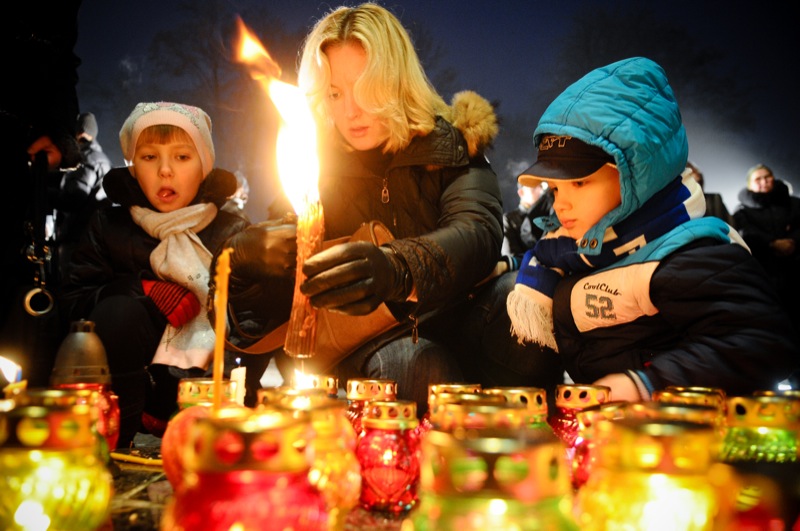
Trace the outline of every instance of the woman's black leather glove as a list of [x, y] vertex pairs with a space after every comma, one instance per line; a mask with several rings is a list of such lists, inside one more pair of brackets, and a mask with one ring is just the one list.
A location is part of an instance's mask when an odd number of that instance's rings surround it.
[[382, 303], [388, 301], [405, 301], [412, 289], [412, 280], [405, 261], [389, 247], [378, 247], [369, 242], [350, 242], [337, 245], [316, 254], [305, 260], [302, 271], [307, 278], [300, 287], [300, 291], [307, 296], [314, 307], [328, 309], [351, 315], [364, 315], [373, 311]]

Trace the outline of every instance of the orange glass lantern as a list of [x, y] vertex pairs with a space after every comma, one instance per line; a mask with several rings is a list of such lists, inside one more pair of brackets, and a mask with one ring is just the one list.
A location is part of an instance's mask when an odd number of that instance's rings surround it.
[[689, 531], [713, 530], [718, 522], [728, 521], [729, 515], [724, 513], [722, 499], [723, 484], [727, 483], [731, 476], [725, 465], [715, 464], [713, 448], [718, 434], [708, 425], [677, 421], [625, 418], [614, 421], [600, 421], [596, 429], [607, 432], [602, 434], [603, 444], [597, 447], [597, 464], [584, 485], [577, 491], [575, 499], [575, 512], [581, 530], [633, 529], [677, 529]]
[[333, 375], [317, 375], [311, 374], [307, 375], [295, 370], [296, 374], [289, 386], [298, 389], [319, 389], [324, 390], [329, 397], [334, 398], [338, 398], [338, 378]]
[[71, 384], [61, 388], [27, 388], [19, 392], [15, 397], [15, 401], [20, 405], [48, 407], [55, 406], [69, 406], [85, 404], [91, 407], [92, 427], [98, 434], [96, 440], [98, 453], [103, 461], [107, 463], [110, 461], [110, 450], [116, 447], [119, 434], [119, 420], [120, 412], [116, 396], [109, 402], [109, 395], [102, 389], [95, 387], [95, 384]]
[[494, 387], [485, 389], [481, 392], [491, 395], [498, 395], [503, 397], [508, 404], [518, 404], [524, 407], [531, 414], [529, 427], [536, 429], [541, 428], [551, 429], [547, 423], [548, 413], [548, 407], [545, 389], [534, 387]]
[[[430, 429], [447, 430], [462, 426], [465, 416], [470, 408], [485, 405], [492, 405], [503, 408], [507, 403], [502, 396], [486, 394], [480, 391], [474, 392], [460, 392], [450, 391], [448, 392], [439, 392], [432, 402], [432, 406], [429, 410]], [[460, 405], [465, 407], [460, 408], [449, 407], [452, 405]]]
[[461, 393], [470, 393], [474, 394], [480, 392], [482, 387], [480, 383], [444, 383], [440, 384], [429, 384], [428, 391], [428, 409], [422, 417], [418, 431], [421, 435], [434, 427], [431, 420], [431, 417], [436, 409], [439, 395], [442, 393], [456, 394]]
[[357, 439], [351, 423], [346, 417], [346, 402], [318, 393], [319, 389], [304, 389], [285, 393], [274, 401], [274, 405], [309, 416], [313, 431], [308, 451], [311, 463], [309, 474], [310, 481], [322, 494], [325, 499], [330, 517], [329, 531], [343, 529], [348, 515], [358, 504], [362, 485], [361, 469], [355, 453]]
[[[213, 378], [184, 378], [179, 381], [178, 388], [177, 402], [179, 410], [169, 421], [161, 441], [161, 454], [164, 472], [174, 491], [178, 489], [183, 480], [185, 451], [184, 447], [190, 431], [191, 427], [197, 419], [213, 415], [214, 397], [213, 399], [214, 385]], [[236, 402], [236, 381], [224, 380], [222, 384], [223, 397], [220, 406], [225, 409], [247, 409]], [[226, 417], [237, 413], [225, 412]]]
[[395, 381], [390, 379], [380, 379], [356, 378], [347, 381], [346, 398], [348, 405], [346, 416], [351, 423], [358, 438], [362, 432], [361, 419], [364, 413], [364, 410], [368, 402], [376, 400], [391, 401], [397, 399], [397, 385]]
[[723, 389], [711, 387], [691, 387], [669, 386], [667, 388], [654, 391], [652, 397], [653, 401], [662, 402], [684, 404], [692, 404], [710, 406], [716, 408], [723, 417], [726, 413], [727, 405], [727, 395]]
[[608, 433], [598, 429], [599, 422], [619, 420], [627, 417], [630, 403], [626, 401], [610, 401], [582, 409], [576, 412], [576, 419], [578, 423], [578, 433], [574, 445], [574, 452], [571, 463], [571, 480], [573, 488], [577, 489], [584, 485], [595, 466], [597, 448], [605, 443], [603, 435]]
[[88, 403], [79, 405], [15, 406], [5, 411], [0, 408], [0, 527], [5, 530], [56, 529], [96, 529], [106, 522], [110, 513], [110, 504], [113, 493], [112, 476], [98, 454], [98, 437], [95, 426], [96, 414]]
[[363, 432], [357, 443], [356, 455], [361, 467], [362, 485], [360, 500], [362, 507], [371, 511], [379, 511], [397, 514], [406, 512], [413, 508], [418, 499], [417, 492], [419, 479], [420, 455], [419, 439], [416, 429], [419, 423], [416, 414], [416, 403], [412, 401], [372, 401], [367, 406], [362, 418]]
[[313, 433], [308, 418], [298, 418], [297, 413], [275, 408], [263, 408], [244, 417], [226, 418], [209, 417], [197, 419], [185, 448], [187, 452], [185, 479], [166, 508], [160, 528], [176, 531], [201, 529], [210, 531], [264, 529], [320, 530], [328, 526], [328, 514], [322, 494], [309, 483], [309, 465], [305, 453]]

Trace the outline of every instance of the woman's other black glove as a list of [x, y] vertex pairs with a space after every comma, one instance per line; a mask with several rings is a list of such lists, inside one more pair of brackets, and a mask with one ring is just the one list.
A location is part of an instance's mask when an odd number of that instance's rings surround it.
[[253, 224], [230, 238], [223, 247], [234, 249], [230, 256], [231, 273], [229, 279], [230, 290], [234, 292], [246, 291], [249, 285], [267, 279], [294, 279], [297, 259], [296, 225], [292, 223], [278, 223], [274, 221]]
[[307, 278], [300, 287], [300, 291], [307, 296], [314, 307], [328, 309], [351, 315], [365, 315], [376, 309], [383, 301], [405, 301], [412, 289], [412, 281], [405, 261], [389, 247], [378, 247], [369, 242], [350, 242], [337, 245], [316, 254], [305, 261], [303, 271]]
[[226, 248], [231, 248], [229, 286], [229, 304], [238, 319], [248, 319], [257, 321], [268, 328], [289, 318], [295, 282], [297, 256], [296, 235], [296, 216], [288, 215], [280, 220], [273, 220], [252, 225], [229, 238], [214, 257], [212, 261], [209, 297], [207, 303], [208, 318], [214, 323], [214, 313], [213, 298], [216, 287], [215, 282], [216, 263], [219, 253]]

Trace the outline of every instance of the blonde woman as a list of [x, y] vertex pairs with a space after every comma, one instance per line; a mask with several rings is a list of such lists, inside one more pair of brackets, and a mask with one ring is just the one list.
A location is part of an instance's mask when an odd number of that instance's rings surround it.
[[299, 67], [299, 85], [307, 94], [319, 126], [321, 163], [320, 190], [327, 239], [351, 236], [363, 223], [378, 220], [391, 230], [394, 240], [381, 246], [361, 241], [334, 246], [306, 260], [303, 271], [308, 278], [300, 287], [315, 307], [363, 317], [384, 303], [404, 326], [360, 349], [332, 368], [316, 366], [315, 370], [333, 370], [342, 382], [355, 377], [390, 378], [398, 382], [399, 397], [417, 401], [420, 415], [427, 409], [428, 384], [480, 379], [484, 384], [550, 385], [562, 375], [557, 361], [544, 367], [511, 337], [504, 300], [513, 283], [513, 275], [481, 284], [497, 267], [503, 235], [501, 196], [497, 178], [483, 153], [499, 131], [492, 105], [474, 92], [457, 93], [449, 106], [435, 90], [423, 70], [409, 35], [392, 12], [370, 2], [356, 7], [339, 7], [320, 19], [306, 39]]

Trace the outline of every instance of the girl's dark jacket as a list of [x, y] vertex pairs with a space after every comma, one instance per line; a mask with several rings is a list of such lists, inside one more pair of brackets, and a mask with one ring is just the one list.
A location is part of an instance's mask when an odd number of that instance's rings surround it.
[[[105, 176], [103, 185], [108, 197], [115, 205], [95, 212], [87, 231], [73, 255], [61, 296], [64, 310], [70, 320], [86, 319], [99, 300], [112, 295], [125, 294], [145, 299], [141, 284], [142, 278], [157, 279], [150, 265], [150, 254], [160, 241], [147, 234], [131, 217], [128, 207], [135, 205], [154, 209], [127, 168], [115, 168]], [[230, 212], [220, 210], [210, 225], [198, 233], [198, 237], [212, 254], [216, 253], [228, 237], [240, 231], [249, 224], [247, 220]], [[236, 179], [232, 173], [216, 168], [206, 178], [192, 204], [212, 201], [219, 209], [236, 188]]]
[[390, 229], [396, 239], [389, 245], [404, 258], [413, 280], [419, 305], [415, 308], [392, 308], [395, 314], [416, 315], [447, 305], [492, 272], [499, 259], [503, 235], [501, 195], [497, 179], [483, 152], [497, 134], [497, 121], [491, 105], [475, 93], [463, 92], [454, 96], [450, 121], [438, 117], [434, 130], [429, 135], [414, 138], [405, 149], [382, 159], [380, 167], [364, 163], [364, 154], [346, 152], [338, 145], [323, 153], [320, 180], [320, 194], [323, 207], [326, 239], [335, 239], [353, 234], [364, 223], [377, 219]]

